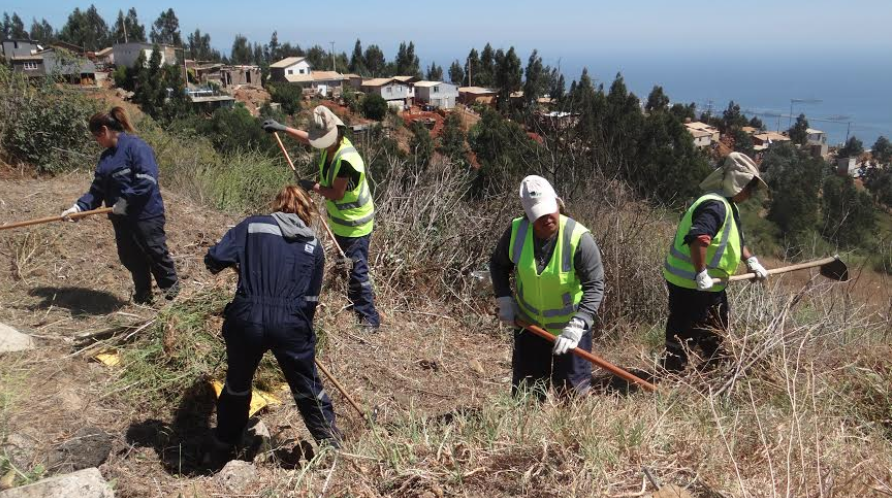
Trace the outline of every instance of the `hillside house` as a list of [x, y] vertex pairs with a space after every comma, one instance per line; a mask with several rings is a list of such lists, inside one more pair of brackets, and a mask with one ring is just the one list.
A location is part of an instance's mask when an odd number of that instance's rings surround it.
[[310, 75], [312, 69], [305, 57], [289, 57], [270, 65], [270, 80], [280, 82], [293, 82], [287, 77], [294, 77], [304, 75]]
[[829, 155], [829, 147], [826, 133], [820, 130], [808, 128], [806, 131], [807, 135], [807, 139], [806, 146], [810, 149], [813, 156], [827, 159]]
[[30, 76], [42, 76], [45, 74], [43, 68], [43, 58], [38, 53], [44, 49], [36, 41], [27, 39], [4, 39], [2, 42], [3, 55], [5, 60], [12, 68], [13, 72], [20, 72]]
[[[693, 131], [706, 132], [709, 134], [710, 143], [718, 142], [720, 139], [720, 131], [715, 127], [703, 122], [695, 121], [683, 124], [693, 136]], [[702, 134], [699, 134], [702, 138]], [[701, 143], [703, 140], [701, 137]]]
[[459, 93], [459, 101], [466, 105], [472, 105], [476, 103], [487, 105], [493, 104], [499, 93], [495, 90], [481, 87], [471, 86], [469, 87], [461, 87], [458, 89]]
[[401, 106], [409, 103], [409, 98], [410, 90], [408, 84], [393, 78], [373, 78], [375, 79], [363, 80], [361, 90], [368, 95], [374, 94], [380, 96], [392, 106]]
[[[148, 63], [153, 54], [153, 44], [142, 42], [131, 42], [133, 43], [115, 44], [112, 48], [113, 53], [112, 56], [116, 66], [132, 67], [142, 53]], [[161, 57], [161, 65], [176, 65], [180, 62], [176, 53], [176, 47], [169, 45], [164, 45], [159, 45]]]
[[114, 65], [114, 50], [111, 46], [98, 51], [94, 55], [96, 63], [106, 66], [110, 66]]
[[419, 81], [414, 83], [415, 93], [415, 99], [418, 103], [422, 103], [443, 109], [450, 109], [454, 108], [458, 97], [458, 88], [454, 85], [437, 81]]
[[693, 129], [688, 129], [688, 132], [692, 135], [693, 139], [694, 145], [699, 148], [704, 148], [709, 147], [713, 144], [712, 138], [713, 134], [709, 131]]
[[790, 142], [790, 138], [788, 136], [775, 132], [768, 131], [768, 132], [757, 133], [752, 136], [754, 146], [763, 146], [767, 147], [779, 143], [786, 142]]

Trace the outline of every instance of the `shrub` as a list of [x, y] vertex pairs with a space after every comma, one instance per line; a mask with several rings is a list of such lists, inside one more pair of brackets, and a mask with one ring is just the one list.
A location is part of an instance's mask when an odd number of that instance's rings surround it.
[[59, 172], [79, 167], [90, 166], [95, 161], [98, 148], [88, 131], [87, 124], [89, 117], [99, 110], [99, 104], [77, 92], [64, 88], [58, 88], [50, 81], [33, 86], [21, 75], [13, 74], [5, 66], [0, 68], [0, 113], [3, 117], [0, 123], [0, 148], [9, 161], [30, 163], [40, 172]]
[[303, 96], [301, 86], [284, 83], [280, 84], [270, 85], [269, 88], [271, 96], [271, 101], [281, 104], [281, 108], [284, 113], [288, 115], [294, 115], [300, 112], [301, 108], [301, 101]]
[[387, 114], [388, 106], [387, 102], [380, 95], [367, 95], [362, 102], [362, 113], [364, 117], [378, 121], [383, 120]]

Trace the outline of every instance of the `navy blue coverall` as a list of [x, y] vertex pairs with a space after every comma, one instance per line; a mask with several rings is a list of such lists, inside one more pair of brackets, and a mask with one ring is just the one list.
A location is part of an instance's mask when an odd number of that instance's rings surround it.
[[295, 401], [308, 429], [317, 442], [326, 441], [336, 446], [340, 438], [331, 401], [324, 390], [315, 365], [315, 337], [313, 320], [323, 279], [324, 253], [313, 232], [296, 214], [276, 212], [271, 215], [249, 217], [227, 232], [221, 241], [209, 250], [204, 262], [211, 272], [217, 273], [228, 267], [238, 267], [239, 279], [236, 295], [224, 312], [223, 334], [227, 350], [227, 372], [225, 386], [217, 404], [217, 438], [225, 443], [237, 444], [247, 424], [253, 376], [266, 350], [272, 350], [292, 391]]
[[115, 230], [116, 243], [120, 261], [131, 273], [135, 288], [134, 300], [138, 302], [152, 301], [152, 275], [160, 288], [170, 298], [179, 288], [175, 265], [168, 251], [165, 229], [165, 210], [158, 183], [158, 167], [151, 147], [138, 137], [123, 132], [118, 135], [117, 145], [107, 149], [101, 154], [90, 189], [76, 203], [82, 211], [97, 209], [103, 203], [110, 208], [122, 199], [126, 201], [127, 207], [125, 216], [109, 215]]

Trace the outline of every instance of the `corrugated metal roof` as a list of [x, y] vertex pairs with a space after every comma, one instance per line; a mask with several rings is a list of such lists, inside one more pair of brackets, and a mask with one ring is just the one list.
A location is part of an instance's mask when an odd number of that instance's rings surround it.
[[383, 86], [396, 80], [393, 78], [375, 78], [371, 79], [362, 81], [362, 86], [369, 87], [374, 87]]
[[314, 81], [312, 74], [290, 74], [285, 76], [286, 81], [293, 83], [308, 83]]
[[824, 132], [820, 130], [809, 128], [807, 128], [806, 133], [809, 134], [824, 134]]
[[495, 94], [497, 93], [495, 90], [482, 87], [472, 86], [468, 87], [460, 87], [459, 90], [460, 93], [467, 93], [479, 95]]
[[289, 57], [284, 59], [270, 65], [270, 68], [286, 68], [294, 65], [306, 59], [303, 57]]
[[311, 75], [315, 81], [333, 81], [331, 80], [339, 81], [343, 80], [344, 76], [342, 74], [335, 71], [312, 71]]
[[437, 81], [430, 81], [424, 80], [426, 81], [419, 81], [414, 84], [415, 87], [421, 87], [423, 88], [428, 87], [432, 87], [444, 84], [443, 82]]
[[407, 83], [420, 80], [420, 79], [414, 76], [394, 76], [393, 79], [405, 83]]

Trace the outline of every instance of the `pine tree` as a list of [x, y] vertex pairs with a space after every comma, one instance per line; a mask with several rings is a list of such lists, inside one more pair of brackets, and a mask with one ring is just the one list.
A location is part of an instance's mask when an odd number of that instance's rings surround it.
[[349, 61], [348, 68], [351, 73], [362, 75], [367, 75], [367, 70], [364, 58], [361, 41], [358, 38], [355, 43], [354, 48]]
[[373, 44], [367, 47], [363, 58], [368, 75], [375, 77], [383, 76], [386, 69], [386, 60], [383, 52], [377, 45]]
[[60, 40], [83, 47], [87, 50], [94, 51], [100, 50], [106, 47], [110, 38], [109, 30], [107, 25], [93, 5], [85, 11], [81, 11], [78, 7], [70, 14], [66, 23], [58, 35]]
[[434, 62], [432, 62], [427, 71], [426, 79], [430, 81], [443, 81], [443, 67], [439, 66]]
[[789, 130], [789, 135], [792, 142], [799, 145], [805, 145], [807, 141], [808, 135], [807, 129], [809, 128], [809, 123], [804, 114], [800, 114], [797, 118], [795, 123]]
[[56, 35], [54, 29], [46, 19], [42, 19], [40, 23], [34, 18], [29, 33], [31, 38], [39, 42], [47, 43], [55, 39]]
[[464, 83], [464, 79], [465, 75], [464, 70], [461, 64], [458, 60], [454, 60], [449, 69], [449, 74], [450, 82], [456, 85], [461, 85]]
[[182, 45], [181, 34], [179, 28], [179, 21], [173, 9], [169, 8], [168, 10], [162, 12], [153, 24], [150, 35], [152, 43], [163, 44], [178, 46]]
[[282, 58], [280, 54], [280, 45], [278, 39], [277, 31], [273, 31], [269, 42], [266, 47], [266, 54], [267, 60], [271, 63], [279, 60]]
[[481, 67], [481, 61], [478, 52], [472, 48], [466, 60], [466, 69], [463, 81], [463, 86], [480, 86], [478, 78]]
[[130, 8], [125, 16], [122, 11], [119, 11], [118, 18], [116, 22], [113, 35], [114, 41], [119, 43], [130, 42], [146, 42], [145, 26], [139, 23], [136, 8]]
[[445, 120], [443, 129], [440, 136], [440, 142], [437, 149], [439, 153], [451, 160], [454, 164], [464, 166], [467, 164], [467, 149], [465, 143], [466, 137], [461, 125], [461, 119], [458, 114], [453, 112], [447, 115]]
[[547, 74], [543, 65], [541, 57], [539, 57], [537, 50], [534, 49], [529, 58], [525, 71], [525, 79], [523, 87], [524, 98], [528, 106], [535, 104], [538, 98], [548, 91], [547, 84]]
[[644, 109], [649, 113], [656, 112], [660, 112], [668, 110], [670, 102], [669, 98], [665, 94], [663, 89], [661, 86], [655, 85], [649, 95]]
[[231, 51], [230, 58], [231, 63], [236, 64], [248, 64], [252, 62], [253, 53], [246, 37], [240, 34], [237, 34], [234, 39]]

